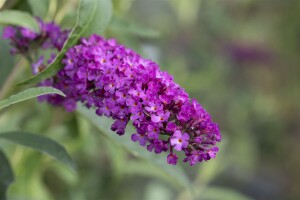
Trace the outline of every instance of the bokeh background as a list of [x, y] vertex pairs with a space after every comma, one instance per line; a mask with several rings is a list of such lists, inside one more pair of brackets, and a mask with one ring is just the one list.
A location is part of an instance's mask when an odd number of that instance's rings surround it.
[[[268, 200], [300, 200], [300, 122], [300, 0], [114, 0], [114, 22], [105, 33], [106, 37], [115, 37], [121, 42], [159, 63], [162, 69], [172, 74], [177, 82], [206, 108], [221, 128], [223, 139], [220, 152], [215, 160], [192, 167], [183, 164], [184, 169], [191, 179], [191, 187], [198, 192], [195, 199], [216, 200], [245, 200], [249, 199]], [[192, 199], [190, 192], [186, 189], [178, 188], [161, 175], [161, 171], [123, 149], [119, 144], [109, 140], [84, 118], [76, 113], [67, 113], [58, 108], [32, 100], [12, 107], [8, 111], [0, 113], [0, 130], [25, 130], [46, 135], [65, 145], [78, 165], [78, 174], [75, 174], [60, 164], [36, 152], [2, 142], [8, 154], [16, 175], [16, 180], [9, 191], [10, 200], [97, 200], [101, 199], [126, 200], [184, 200]], [[54, 20], [66, 28], [72, 27], [75, 19], [77, 0], [8, 0], [3, 8], [19, 9], [34, 13], [48, 21]], [[16, 83], [29, 76], [30, 67], [25, 68], [17, 74]], [[3, 50], [6, 44], [1, 40], [1, 56], [8, 56]], [[1, 73], [10, 73], [1, 66]], [[125, 24], [121, 21], [126, 20], [135, 24]], [[31, 7], [32, 3], [41, 7]]]

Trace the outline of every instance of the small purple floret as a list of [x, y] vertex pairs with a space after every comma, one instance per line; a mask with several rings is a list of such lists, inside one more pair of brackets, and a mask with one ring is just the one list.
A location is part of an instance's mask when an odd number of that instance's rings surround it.
[[171, 146], [174, 146], [174, 149], [178, 151], [182, 151], [183, 149], [187, 148], [188, 144], [189, 144], [188, 141], [190, 138], [188, 134], [186, 133], [182, 134], [180, 130], [176, 130], [170, 140]]
[[176, 154], [170, 153], [167, 157], [167, 163], [172, 165], [176, 165], [177, 163], [178, 158]]

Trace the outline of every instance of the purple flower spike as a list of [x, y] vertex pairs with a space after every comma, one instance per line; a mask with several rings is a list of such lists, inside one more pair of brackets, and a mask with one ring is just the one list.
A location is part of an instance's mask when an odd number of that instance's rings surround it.
[[[185, 154], [184, 162], [188, 162], [192, 165], [215, 158], [218, 151], [216, 144], [221, 141], [221, 135], [217, 124], [212, 121], [208, 112], [195, 100], [190, 98], [183, 88], [174, 82], [173, 77], [166, 72], [160, 70], [158, 64], [142, 57], [132, 50], [120, 44], [114, 39], [105, 39], [97, 35], [93, 35], [88, 38], [82, 38], [79, 44], [69, 49], [66, 53], [62, 63], [64, 67], [53, 78], [43, 81], [40, 85], [54, 87], [66, 93], [66, 98], [56, 95], [46, 95], [39, 98], [45, 100], [54, 105], [62, 105], [69, 111], [76, 109], [76, 102], [81, 102], [88, 108], [94, 108], [97, 115], [109, 117], [114, 120], [111, 129], [120, 135], [125, 134], [126, 127], [129, 122], [135, 127], [136, 131], [131, 137], [132, 141], [137, 142], [152, 153], [170, 152], [166, 162], [172, 165], [177, 165], [178, 158], [172, 149]], [[54, 23], [46, 24], [39, 21], [42, 32], [46, 35], [42, 47], [61, 49], [61, 45], [66, 37], [65, 31], [61, 31]], [[24, 49], [28, 48], [28, 44], [44, 36], [40, 35], [33, 37], [26, 36], [16, 38], [15, 33], [8, 29], [5, 34], [5, 38], [10, 38], [17, 52], [24, 53]], [[34, 73], [42, 66], [42, 58], [33, 65]], [[17, 26], [16, 30], [21, 30]]]

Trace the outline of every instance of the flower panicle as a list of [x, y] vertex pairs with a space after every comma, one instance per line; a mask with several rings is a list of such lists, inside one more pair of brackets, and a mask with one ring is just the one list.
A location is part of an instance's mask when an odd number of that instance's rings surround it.
[[[192, 165], [215, 158], [216, 154], [219, 150], [216, 144], [221, 141], [221, 136], [218, 125], [212, 121], [208, 112], [194, 99], [190, 99], [187, 93], [178, 84], [174, 82], [173, 77], [166, 72], [161, 71], [158, 65], [154, 62], [144, 58], [132, 50], [120, 44], [114, 39], [105, 39], [98, 35], [92, 35], [88, 38], [82, 38], [78, 44], [67, 51], [63, 60], [64, 68], [58, 72], [56, 76], [40, 83], [41, 85], [54, 87], [62, 91], [66, 94], [66, 99], [57, 95], [46, 95], [39, 98], [45, 100], [54, 105], [61, 105], [65, 107], [67, 111], [72, 111], [76, 109], [76, 102], [81, 102], [88, 108], [94, 107], [97, 115], [112, 118], [114, 121], [110, 128], [120, 135], [125, 134], [125, 128], [130, 121], [137, 131], [131, 135], [132, 141], [137, 142], [149, 151], [156, 153], [168, 152], [167, 161], [169, 164], [176, 165], [178, 160], [177, 152], [183, 152], [185, 155], [184, 162], [188, 162]], [[20, 41], [25, 35], [18, 35]], [[11, 38], [8, 33], [6, 31], [6, 38]]]

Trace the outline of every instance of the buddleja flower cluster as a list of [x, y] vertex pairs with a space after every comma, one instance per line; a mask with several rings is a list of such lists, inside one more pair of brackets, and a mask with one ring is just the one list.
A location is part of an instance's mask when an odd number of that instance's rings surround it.
[[[63, 105], [68, 111], [72, 111], [76, 109], [76, 102], [81, 102], [88, 108], [92, 107], [96, 109], [96, 114], [100, 116], [105, 116], [113, 119], [114, 123], [111, 125], [111, 129], [120, 135], [125, 134], [125, 129], [128, 123], [132, 123], [136, 130], [131, 136], [132, 140], [147, 148], [147, 150], [158, 154], [162, 152], [168, 152], [167, 161], [169, 164], [176, 165], [178, 158], [177, 153], [182, 151], [185, 155], [184, 162], [188, 162], [192, 165], [205, 160], [206, 161], [215, 158], [218, 149], [215, 144], [221, 141], [221, 136], [217, 124], [212, 121], [210, 116], [202, 106], [194, 99], [190, 99], [188, 95], [173, 79], [168, 73], [160, 70], [158, 64], [142, 57], [132, 50], [120, 44], [114, 39], [105, 39], [97, 35], [93, 35], [88, 38], [82, 38], [79, 44], [69, 49], [65, 55], [63, 60], [64, 68], [58, 72], [56, 76], [41, 83], [40, 85], [51, 86], [61, 90], [66, 94], [66, 98], [56, 95], [49, 95], [41, 97], [54, 105]], [[26, 36], [20, 35], [19, 40]]]

